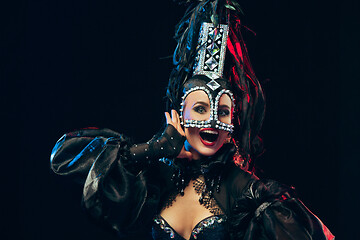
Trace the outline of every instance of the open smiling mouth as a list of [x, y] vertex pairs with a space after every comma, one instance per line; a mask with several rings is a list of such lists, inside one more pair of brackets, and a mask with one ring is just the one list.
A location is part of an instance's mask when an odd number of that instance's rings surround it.
[[199, 135], [200, 135], [200, 139], [203, 144], [209, 146], [211, 146], [215, 144], [217, 139], [219, 135], [219, 132], [216, 130], [212, 128], [207, 128], [200, 130]]

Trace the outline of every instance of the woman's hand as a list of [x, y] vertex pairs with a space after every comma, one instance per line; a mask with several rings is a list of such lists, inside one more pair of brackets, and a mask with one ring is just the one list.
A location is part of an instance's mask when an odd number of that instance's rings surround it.
[[[185, 136], [185, 134], [181, 126], [180, 122], [180, 118], [178, 114], [175, 110], [171, 110], [171, 117], [170, 114], [167, 112], [165, 112], [166, 122], [168, 124], [170, 124], [175, 127], [178, 132], [183, 136]], [[190, 160], [192, 159], [192, 153], [188, 151], [185, 150], [184, 145], [183, 147], [177, 158], [186, 158]]]

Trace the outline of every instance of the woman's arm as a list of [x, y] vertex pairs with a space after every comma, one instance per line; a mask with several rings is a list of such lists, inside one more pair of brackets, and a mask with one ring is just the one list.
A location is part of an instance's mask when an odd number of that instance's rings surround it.
[[161, 176], [154, 177], [158, 172], [160, 163], [158, 159], [162, 157], [175, 157], [184, 153], [183, 144], [185, 137], [177, 131], [174, 122], [167, 119], [168, 125], [164, 132], [158, 138], [154, 138], [147, 143], [131, 145], [127, 139], [122, 135], [107, 129], [86, 129], [66, 134], [58, 141], [53, 150], [51, 158], [51, 168], [58, 174], [76, 178], [84, 183], [83, 196], [83, 206], [88, 214], [97, 221], [112, 228], [121, 234], [128, 234], [148, 228], [154, 214], [158, 207], [161, 190], [158, 182]]

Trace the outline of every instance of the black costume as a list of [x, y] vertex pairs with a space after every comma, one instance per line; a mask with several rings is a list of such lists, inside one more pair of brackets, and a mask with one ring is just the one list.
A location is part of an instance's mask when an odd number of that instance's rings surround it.
[[[186, 172], [185, 185], [191, 180], [202, 174], [213, 181], [213, 176], [221, 176], [218, 192], [215, 184], [207, 189], [205, 198], [209, 201], [214, 198], [224, 215], [221, 221], [213, 221], [213, 224], [201, 224], [201, 230], [194, 228], [193, 234], [199, 239], [222, 239], [201, 237], [208, 232], [208, 236], [216, 236], [212, 231], [222, 234], [223, 239], [332, 239], [332, 235], [316, 216], [311, 213], [295, 196], [292, 189], [273, 181], [261, 181], [251, 174], [242, 170], [232, 162], [232, 157], [235, 150], [233, 144], [226, 144], [213, 156], [190, 162], [184, 159], [178, 159], [173, 162], [169, 159], [131, 162], [130, 147], [125, 137], [108, 129], [97, 130], [93, 129], [86, 129], [66, 134], [57, 142], [52, 155], [52, 169], [58, 174], [70, 176], [85, 182], [83, 197], [83, 206], [92, 218], [105, 225], [110, 226], [121, 236], [132, 236], [136, 239], [137, 234], [148, 234], [149, 240], [152, 226], [155, 239], [181, 239], [179, 235], [170, 228], [162, 223], [158, 216], [160, 210], [173, 200], [174, 193], [179, 194], [176, 180], [172, 179], [180, 170]], [[208, 208], [216, 213], [216, 209], [210, 204]], [[212, 190], [212, 196], [208, 195]]]
[[[130, 236], [134, 239], [152, 238], [156, 240], [171, 239], [184, 239], [159, 215], [161, 210], [170, 206], [177, 196], [184, 196], [184, 190], [192, 181], [200, 203], [214, 215], [200, 221], [191, 232], [191, 239], [210, 240], [214, 239], [253, 240], [278, 239], [311, 239], [322, 240], [334, 238], [327, 228], [296, 197], [293, 189], [271, 180], [261, 181], [248, 170], [253, 156], [261, 146], [258, 134], [264, 117], [265, 107], [265, 99], [261, 87], [251, 67], [240, 31], [241, 26], [238, 14], [239, 7], [235, 0], [205, 0], [203, 1], [184, 1], [191, 4], [177, 27], [175, 38], [178, 44], [174, 54], [174, 68], [171, 74], [167, 91], [168, 108], [180, 112], [181, 125], [185, 128], [197, 128], [205, 132], [210, 142], [215, 142], [220, 133], [232, 134], [229, 143], [220, 143], [221, 148], [213, 155], [192, 161], [177, 158], [183, 146], [185, 139], [172, 125], [168, 125], [162, 134], [143, 144], [131, 145], [123, 135], [107, 129], [87, 129], [65, 134], [54, 147], [51, 159], [51, 167], [57, 174], [70, 176], [84, 183], [83, 198], [82, 202], [86, 211], [91, 217], [104, 225], [109, 226], [121, 236]], [[208, 98], [209, 118], [194, 119], [183, 116], [185, 98], [194, 91], [203, 91]], [[226, 94], [231, 102], [231, 121], [223, 122], [218, 108], [221, 96]]]

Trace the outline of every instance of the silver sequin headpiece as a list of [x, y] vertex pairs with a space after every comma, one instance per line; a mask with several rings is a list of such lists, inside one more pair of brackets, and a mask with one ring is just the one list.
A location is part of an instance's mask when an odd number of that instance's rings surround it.
[[198, 45], [198, 50], [193, 70], [193, 75], [204, 75], [213, 80], [222, 77], [224, 65], [227, 39], [228, 35], [228, 25], [219, 24], [217, 28], [214, 27], [214, 24], [204, 22], [201, 27], [199, 36]]
[[[216, 29], [212, 23], [203, 23], [200, 30], [198, 45], [198, 50], [193, 69], [193, 78], [187, 81], [184, 87], [184, 93], [182, 100], [180, 112], [181, 122], [185, 127], [208, 128], [214, 128], [230, 132], [233, 132], [234, 125], [230, 124], [224, 123], [219, 120], [218, 111], [218, 107], [220, 98], [223, 94], [227, 94], [231, 99], [234, 110], [234, 98], [232, 93], [226, 86], [222, 77], [224, 65], [228, 32], [228, 25], [219, 24]], [[204, 91], [208, 96], [210, 104], [210, 118], [207, 120], [203, 120], [183, 119], [183, 110], [186, 98], [190, 93], [199, 90]], [[205, 77], [198, 77], [196, 76], [207, 76]]]

